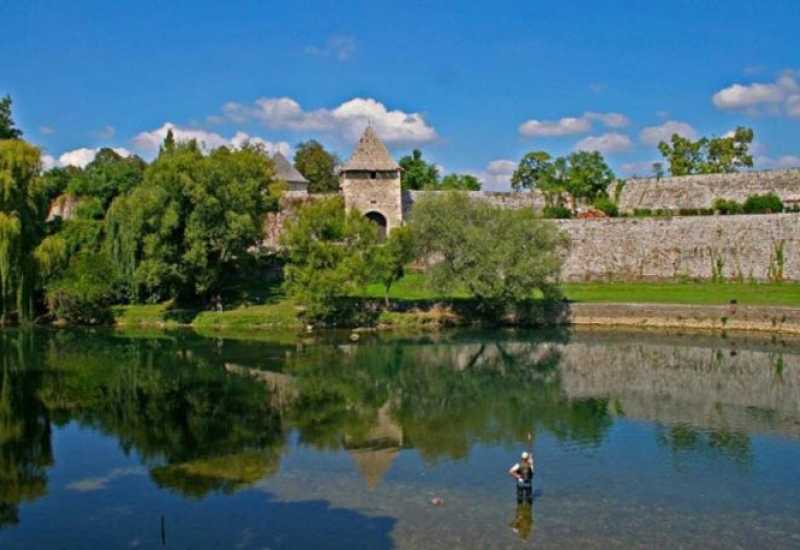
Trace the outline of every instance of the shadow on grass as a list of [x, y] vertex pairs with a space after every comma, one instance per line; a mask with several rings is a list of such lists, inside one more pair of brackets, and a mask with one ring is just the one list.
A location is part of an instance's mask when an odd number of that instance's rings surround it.
[[570, 303], [561, 299], [534, 299], [507, 306], [497, 306], [472, 298], [392, 300], [388, 305], [381, 299], [369, 298], [347, 298], [337, 301], [333, 316], [324, 320], [326, 324], [345, 327], [372, 327], [378, 325], [383, 312], [406, 314], [423, 314], [435, 311], [447, 311], [447, 320], [442, 324], [490, 326], [554, 326], [568, 323], [570, 316]]

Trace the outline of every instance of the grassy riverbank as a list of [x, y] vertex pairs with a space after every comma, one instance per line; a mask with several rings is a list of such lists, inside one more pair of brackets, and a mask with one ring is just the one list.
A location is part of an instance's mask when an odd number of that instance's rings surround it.
[[[644, 303], [698, 305], [727, 305], [733, 300], [742, 305], [778, 305], [792, 307], [800, 307], [800, 283], [741, 283], [725, 282], [721, 283], [707, 282], [599, 283], [567, 283], [562, 286], [566, 298], [572, 302], [587, 303]], [[411, 273], [392, 287], [389, 295], [392, 300], [433, 300], [453, 298], [466, 298], [468, 294], [455, 292], [445, 296], [430, 289], [423, 274]], [[376, 283], [366, 289], [365, 296], [380, 298], [384, 295], [383, 288]]]
[[[687, 282], [683, 283], [572, 283], [562, 286], [567, 299], [576, 303], [640, 303], [708, 306], [730, 304], [732, 300], [741, 305], [800, 307], [800, 284], [767, 284]], [[295, 329], [304, 325], [298, 316], [299, 308], [273, 285], [262, 289], [248, 289], [247, 299], [237, 298], [222, 312], [176, 307], [170, 303], [147, 305], [118, 306], [114, 308], [115, 323], [122, 326], [157, 326], [165, 328], [187, 326], [209, 330], [224, 329]], [[442, 295], [430, 289], [423, 275], [412, 273], [393, 286], [389, 295], [391, 300], [397, 302], [420, 302], [419, 312], [383, 312], [377, 320], [381, 325], [408, 328], [420, 328], [458, 323], [458, 319], [445, 307], [427, 307], [426, 302], [436, 301], [465, 300], [469, 296], [458, 292]], [[362, 298], [383, 299], [383, 288], [378, 285], [371, 285], [363, 292]]]

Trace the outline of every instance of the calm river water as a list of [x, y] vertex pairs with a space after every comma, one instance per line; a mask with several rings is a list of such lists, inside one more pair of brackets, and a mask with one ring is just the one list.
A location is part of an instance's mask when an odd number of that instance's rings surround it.
[[[274, 338], [270, 341], [178, 333], [114, 333], [40, 330], [0, 332], [0, 548], [386, 548], [649, 547], [800, 548], [800, 341], [608, 332], [453, 332], [415, 337], [368, 335], [359, 340]], [[527, 446], [530, 432], [537, 464], [533, 506], [518, 506], [507, 470]]]

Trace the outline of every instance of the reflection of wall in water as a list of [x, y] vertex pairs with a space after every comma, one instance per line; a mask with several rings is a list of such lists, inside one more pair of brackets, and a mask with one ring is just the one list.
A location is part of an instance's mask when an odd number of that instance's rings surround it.
[[788, 347], [740, 344], [719, 338], [689, 337], [666, 339], [635, 335], [609, 336], [578, 334], [575, 339], [564, 347], [560, 370], [563, 390], [571, 398], [604, 397], [617, 401], [625, 416], [669, 424], [684, 423], [699, 427], [800, 435], [800, 354]]

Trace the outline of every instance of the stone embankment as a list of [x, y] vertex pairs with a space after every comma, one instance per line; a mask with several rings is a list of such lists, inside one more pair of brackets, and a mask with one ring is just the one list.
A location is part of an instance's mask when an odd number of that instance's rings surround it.
[[721, 306], [709, 305], [633, 304], [571, 304], [565, 321], [574, 326], [618, 327], [652, 329], [696, 330], [715, 331], [742, 331], [765, 332], [800, 335], [800, 308], [795, 308], [772, 306], [743, 306], [734, 304]]

